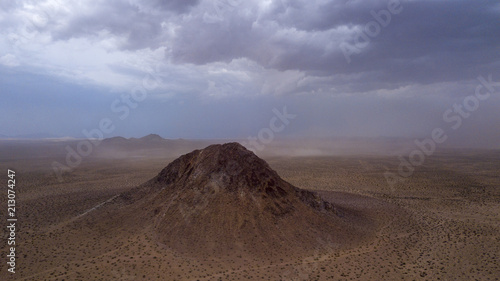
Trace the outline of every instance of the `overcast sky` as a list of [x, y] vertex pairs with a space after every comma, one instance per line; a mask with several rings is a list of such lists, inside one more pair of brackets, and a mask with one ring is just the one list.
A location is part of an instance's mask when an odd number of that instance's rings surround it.
[[[245, 138], [257, 135], [264, 128], [268, 128], [277, 111], [297, 115], [275, 134], [279, 137], [363, 137], [396, 136], [415, 138], [429, 137], [434, 128], [442, 128], [456, 141], [478, 146], [498, 146], [500, 142], [500, 83], [500, 46], [500, 2], [484, 0], [379, 1], [343, 0], [334, 1], [288, 0], [247, 1], [239, 0], [174, 0], [170, 1], [109, 0], [79, 1], [0, 1], [0, 135], [40, 135], [84, 137], [83, 130], [98, 129], [102, 119], [111, 120], [113, 130], [103, 136], [139, 137], [153, 132], [169, 138]], [[488, 87], [477, 80], [480, 76], [491, 82]], [[477, 89], [481, 98], [474, 96]]]

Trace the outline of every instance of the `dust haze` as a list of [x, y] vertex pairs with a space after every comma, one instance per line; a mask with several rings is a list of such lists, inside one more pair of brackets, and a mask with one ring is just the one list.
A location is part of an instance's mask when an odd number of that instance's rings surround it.
[[[252, 146], [244, 147], [234, 142], [221, 146], [213, 143], [226, 143], [230, 140], [171, 140], [153, 134], [140, 138], [113, 137], [103, 140], [73, 168], [74, 155], [67, 159], [67, 146], [77, 148], [79, 142], [92, 140], [0, 140], [0, 168], [16, 170], [18, 217], [24, 230], [17, 233], [17, 269], [15, 276], [3, 270], [1, 276], [6, 280], [111, 280], [123, 278], [130, 280], [254, 280], [258, 278], [281, 280], [317, 280], [429, 278], [434, 279], [493, 279], [499, 275], [497, 234], [500, 229], [498, 213], [500, 155], [498, 150], [459, 149], [450, 147], [439, 147], [413, 170], [410, 176], [400, 174], [401, 156], [409, 162], [416, 143], [407, 139], [276, 140], [251, 152]], [[67, 165], [69, 169], [54, 170], [53, 162]], [[400, 180], [385, 177], [390, 172]], [[0, 203], [7, 204], [5, 196]]]

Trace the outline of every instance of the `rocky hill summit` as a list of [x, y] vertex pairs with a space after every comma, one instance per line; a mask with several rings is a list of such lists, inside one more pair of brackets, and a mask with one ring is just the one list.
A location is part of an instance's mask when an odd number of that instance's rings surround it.
[[212, 145], [202, 150], [196, 150], [177, 159], [162, 170], [155, 180], [158, 184], [169, 185], [174, 185], [176, 189], [184, 189], [188, 191], [197, 191], [203, 194], [228, 193], [238, 193], [240, 197], [249, 196], [254, 200], [273, 200], [275, 204], [267, 209], [276, 215], [283, 215], [294, 210], [290, 201], [295, 197], [299, 198], [304, 202], [319, 211], [325, 211], [336, 212], [335, 208], [329, 203], [322, 200], [315, 193], [297, 188], [283, 180], [279, 176], [266, 162], [238, 143], [229, 143], [221, 145]]

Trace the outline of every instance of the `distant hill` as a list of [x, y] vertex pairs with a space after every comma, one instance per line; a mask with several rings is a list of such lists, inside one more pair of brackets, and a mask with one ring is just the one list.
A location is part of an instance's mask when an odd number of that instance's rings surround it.
[[102, 141], [102, 144], [114, 144], [127, 143], [128, 141], [128, 139], [120, 136], [116, 136], [118, 137], [107, 138]]
[[177, 139], [166, 139], [156, 134], [150, 134], [140, 138], [130, 138], [128, 139], [120, 136], [104, 139], [99, 145], [95, 147], [95, 152], [93, 153], [93, 157], [116, 158], [139, 157], [177, 157], [194, 149], [201, 148], [212, 143], [209, 141], [191, 140]]
[[156, 134], [151, 134], [147, 135], [139, 139], [139, 140], [147, 142], [154, 141], [164, 141], [165, 139], [160, 136]]

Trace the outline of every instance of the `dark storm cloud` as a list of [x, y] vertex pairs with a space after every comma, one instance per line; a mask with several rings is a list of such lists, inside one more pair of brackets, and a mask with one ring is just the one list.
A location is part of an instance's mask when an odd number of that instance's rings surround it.
[[149, 6], [155, 9], [167, 10], [174, 11], [181, 13], [187, 12], [190, 8], [197, 5], [200, 1], [201, 0], [155, 0], [153, 1], [142, 1], [141, 5], [142, 4]]
[[[425, 84], [447, 81], [471, 80], [480, 73], [491, 73], [498, 69], [500, 62], [500, 6], [497, 1], [484, 0], [470, 1], [400, 1], [396, 0], [354, 1], [333, 0], [329, 1], [277, 0], [267, 3], [255, 1], [227, 0], [205, 1], [115, 1], [104, 1], [99, 5], [69, 16], [66, 22], [59, 22], [53, 18], [45, 27], [56, 41], [80, 37], [117, 36], [118, 48], [123, 50], [154, 49], [165, 46], [167, 58], [178, 64], [190, 63], [200, 65], [216, 62], [229, 62], [234, 59], [247, 58], [269, 69], [302, 71], [308, 75], [332, 77], [336, 82], [354, 84], [351, 91], [361, 91], [374, 88], [395, 88], [414, 83]], [[381, 26], [375, 36], [366, 36], [365, 27], [377, 22], [373, 15], [390, 10], [389, 6], [396, 7], [399, 13], [391, 14], [387, 26]], [[346, 51], [341, 45], [355, 47], [360, 53], [349, 53], [346, 61]], [[363, 48], [356, 47], [356, 42], [363, 41], [362, 34], [370, 40]], [[352, 78], [347, 81], [338, 75], [355, 75], [363, 80]]]
[[318, 3], [319, 1], [284, 1], [274, 1], [272, 8], [263, 18], [269, 20], [278, 22], [285, 27], [291, 27], [311, 32], [316, 31], [323, 31], [343, 25], [349, 25], [364, 24], [370, 20], [370, 11], [387, 7], [388, 0], [357, 1], [339, 0], [334, 0], [322, 3]]
[[[404, 3], [404, 11], [399, 15], [394, 17], [394, 21], [374, 39], [363, 58], [358, 58], [365, 60], [364, 68], [356, 68], [356, 61], [353, 62], [353, 70], [357, 71], [387, 68], [382, 79], [392, 82], [402, 81], [426, 83], [440, 81], [455, 81], [477, 76], [480, 73], [491, 73], [498, 70], [500, 44], [499, 5], [493, 1], [423, 1]], [[496, 67], [490, 63], [497, 63]]]
[[182, 22], [172, 47], [175, 61], [202, 64], [245, 57], [255, 61], [268, 68], [283, 70], [294, 69], [317, 75], [329, 75], [363, 73], [370, 73], [370, 79], [396, 86], [402, 84], [454, 81], [475, 77], [479, 73], [490, 73], [498, 69], [500, 44], [500, 9], [497, 1], [400, 1], [401, 13], [392, 14], [389, 24], [380, 31], [360, 53], [351, 55], [352, 62], [348, 64], [339, 43], [353, 44], [359, 33], [354, 27], [364, 28], [367, 23], [375, 21], [372, 14], [387, 9], [389, 1], [334, 1], [319, 5], [312, 1], [276, 1], [265, 12], [245, 4], [241, 4], [225, 14], [222, 22], [206, 23], [198, 16]]
[[208, 23], [200, 16], [181, 23], [178, 35], [173, 43], [172, 50], [173, 57], [176, 62], [181, 63], [185, 62], [199, 64], [203, 64], [220, 61], [228, 62], [234, 59], [244, 57], [254, 59], [256, 51], [263, 49], [265, 45], [263, 34], [255, 33], [252, 29], [252, 25], [256, 19], [256, 15], [252, 14], [247, 17], [240, 17], [231, 15], [222, 22], [212, 23]]

